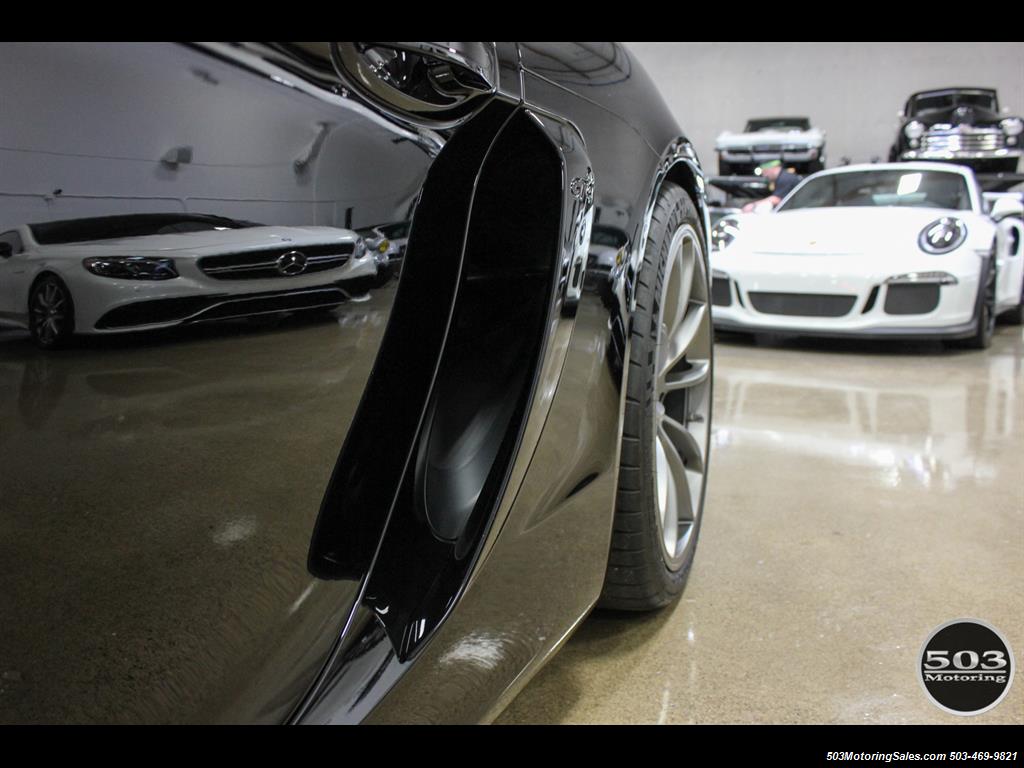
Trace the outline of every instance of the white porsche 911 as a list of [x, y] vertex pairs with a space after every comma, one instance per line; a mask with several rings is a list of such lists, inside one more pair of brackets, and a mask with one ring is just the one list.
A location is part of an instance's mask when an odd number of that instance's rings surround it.
[[938, 163], [895, 163], [848, 166], [820, 172], [805, 179], [771, 213], [730, 215], [717, 223], [712, 231], [713, 326], [722, 330], [825, 336], [960, 339], [977, 348], [989, 345], [997, 314], [1006, 313], [1019, 324], [1024, 318], [1024, 263], [1020, 195], [984, 196], [970, 168]]
[[38, 346], [51, 349], [62, 345], [75, 333], [102, 334], [168, 327], [181, 324], [275, 313], [327, 309], [347, 300], [359, 277], [374, 278], [377, 269], [361, 238], [351, 230], [325, 226], [303, 227], [267, 226], [206, 214], [154, 213], [87, 218], [22, 225], [0, 234], [0, 320], [28, 329]]

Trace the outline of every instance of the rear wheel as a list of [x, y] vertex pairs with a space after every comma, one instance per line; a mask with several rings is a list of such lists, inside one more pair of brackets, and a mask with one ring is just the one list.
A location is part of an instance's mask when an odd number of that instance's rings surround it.
[[54, 275], [46, 275], [38, 280], [32, 287], [29, 298], [29, 328], [31, 336], [37, 345], [44, 349], [55, 349], [66, 345], [74, 333], [74, 307], [70, 292], [62, 281]]
[[710, 430], [713, 359], [708, 273], [700, 221], [692, 201], [681, 187], [666, 181], [657, 201], [637, 282], [636, 309], [633, 319], [616, 512], [609, 562], [600, 606], [619, 609], [648, 610], [668, 604], [683, 590], [694, 557], [704, 503]]

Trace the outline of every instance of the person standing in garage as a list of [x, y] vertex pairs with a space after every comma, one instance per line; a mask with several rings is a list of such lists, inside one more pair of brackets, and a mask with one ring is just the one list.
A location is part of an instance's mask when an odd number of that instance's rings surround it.
[[802, 177], [783, 168], [781, 160], [772, 160], [761, 164], [758, 168], [760, 174], [769, 181], [769, 188], [771, 193], [768, 197], [753, 201], [743, 206], [743, 212], [753, 212], [760, 206], [767, 203], [772, 208], [776, 207], [787, 194], [800, 183]]

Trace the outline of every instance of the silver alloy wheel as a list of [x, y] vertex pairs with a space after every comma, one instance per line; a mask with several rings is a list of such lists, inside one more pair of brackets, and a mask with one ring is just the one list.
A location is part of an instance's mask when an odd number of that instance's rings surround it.
[[67, 298], [61, 287], [55, 282], [49, 281], [35, 295], [32, 310], [36, 332], [41, 342], [46, 345], [52, 344], [61, 334], [64, 328], [67, 308]]
[[656, 376], [654, 386], [654, 428], [656, 455], [656, 497], [664, 557], [669, 567], [674, 569], [684, 562], [702, 509], [709, 440], [712, 358], [712, 334], [707, 276], [700, 238], [690, 225], [685, 225], [674, 234], [670, 244], [658, 308], [659, 327], [656, 348]]

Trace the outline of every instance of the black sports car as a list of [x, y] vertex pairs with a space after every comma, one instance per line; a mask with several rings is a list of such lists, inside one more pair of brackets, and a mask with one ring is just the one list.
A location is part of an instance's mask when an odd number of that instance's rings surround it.
[[[75, 243], [90, 253], [80, 266], [107, 280], [137, 327], [162, 326], [128, 336], [73, 336], [60, 352], [40, 352], [23, 331], [0, 331], [0, 722], [478, 722], [493, 718], [596, 605], [644, 611], [666, 605], [681, 592], [694, 557], [707, 477], [713, 365], [704, 177], [694, 152], [641, 67], [620, 44], [447, 43], [3, 44], [0, 232], [33, 223], [133, 214], [195, 214], [264, 223], [265, 242], [247, 243], [209, 268], [200, 256], [216, 231], [150, 237], [142, 254], [130, 238]], [[411, 222], [400, 279], [316, 283], [349, 253], [305, 253], [293, 234], [311, 226], [348, 235], [380, 222]], [[83, 320], [57, 271], [43, 257], [23, 260], [46, 284], [38, 310], [60, 332]], [[245, 312], [189, 315], [229, 291], [245, 290]], [[300, 297], [329, 290], [331, 303]]]
[[995, 89], [955, 87], [918, 92], [910, 96], [899, 114], [901, 123], [894, 143], [889, 152], [889, 162], [930, 160], [952, 162], [968, 166], [981, 173], [1015, 172], [1022, 153], [1024, 122], [1020, 117], [1005, 115], [1000, 109]]

